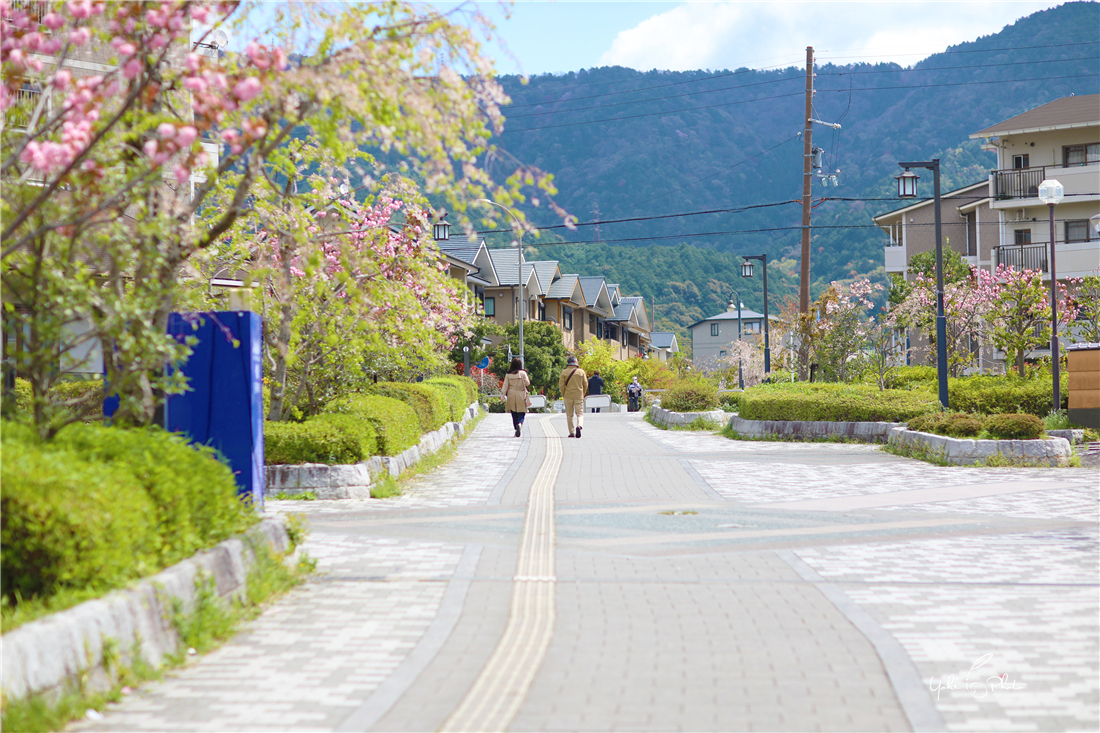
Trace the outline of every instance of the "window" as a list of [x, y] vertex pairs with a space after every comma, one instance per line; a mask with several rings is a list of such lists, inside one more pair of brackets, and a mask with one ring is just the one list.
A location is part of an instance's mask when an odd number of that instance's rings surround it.
[[565, 307], [562, 314], [563, 324], [563, 328], [567, 330], [572, 330], [573, 326], [573, 309]]
[[495, 317], [495, 298], [491, 297], [484, 298], [484, 315], [488, 317]]
[[715, 323], [710, 325], [710, 333], [713, 338], [719, 336], [719, 324]]
[[546, 307], [544, 302], [539, 302], [537, 306], [538, 312], [538, 321], [546, 321]]
[[1088, 220], [1069, 220], [1065, 222], [1065, 242], [1085, 242], [1090, 241], [1090, 229]]
[[593, 335], [597, 335], [599, 333], [598, 328], [598, 320], [595, 314], [589, 314], [589, 333]]
[[1029, 164], [1029, 154], [1013, 155], [1013, 169], [1022, 169], [1030, 167]]
[[965, 215], [967, 238], [967, 256], [974, 256], [978, 255], [977, 246], [978, 241], [977, 232], [977, 217], [975, 211]]
[[1015, 244], [1019, 245], [1031, 243], [1031, 229], [1022, 230], [1015, 230], [1014, 234], [1015, 240]]
[[1064, 166], [1079, 166], [1093, 163], [1100, 162], [1100, 143], [1092, 143], [1079, 145], [1065, 146], [1063, 149], [1063, 162]]
[[623, 328], [620, 331], [620, 343], [622, 346], [626, 346], [628, 342], [628, 333], [627, 329]]
[[726, 350], [720, 350], [719, 355], [721, 357], [726, 357], [727, 354]]

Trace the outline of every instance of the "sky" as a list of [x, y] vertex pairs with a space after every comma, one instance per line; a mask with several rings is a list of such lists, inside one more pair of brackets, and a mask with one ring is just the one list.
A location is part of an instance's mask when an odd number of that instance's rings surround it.
[[[994, 33], [1020, 18], [1062, 3], [1033, 1], [872, 2], [594, 2], [581, 0], [518, 0], [506, 18], [500, 3], [476, 3], [495, 22], [502, 43], [488, 46], [500, 73], [545, 74], [616, 65], [647, 71], [652, 69], [671, 70], [755, 68], [803, 66], [806, 46], [813, 46], [818, 62], [895, 61], [905, 67], [956, 44]], [[444, 10], [457, 4], [438, 1], [433, 5]]]

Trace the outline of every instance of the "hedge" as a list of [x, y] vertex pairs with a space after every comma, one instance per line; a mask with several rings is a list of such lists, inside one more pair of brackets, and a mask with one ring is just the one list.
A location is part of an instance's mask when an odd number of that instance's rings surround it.
[[740, 398], [739, 415], [743, 419], [797, 421], [904, 422], [918, 415], [939, 410], [935, 395], [919, 391], [891, 390], [881, 391], [875, 386], [801, 382], [759, 385], [745, 391]]
[[718, 398], [716, 386], [701, 379], [688, 379], [676, 383], [663, 394], [661, 400], [661, 405], [663, 409], [679, 412], [692, 412], [714, 410], [718, 408]]
[[1044, 435], [1044, 425], [1041, 419], [1033, 414], [1003, 414], [990, 416], [986, 421], [986, 429], [994, 438], [1003, 439], [1038, 439]]
[[396, 399], [380, 395], [355, 395], [331, 401], [325, 408], [326, 413], [351, 415], [369, 421], [377, 437], [378, 453], [384, 455], [395, 455], [416, 444], [420, 437], [419, 421], [416, 412], [406, 403]]
[[371, 422], [358, 416], [347, 414], [320, 414], [301, 423], [291, 422], [265, 422], [265, 464], [270, 465], [298, 465], [306, 463], [346, 464], [356, 463], [378, 453], [378, 440], [376, 432]]
[[[73, 402], [61, 409], [74, 413], [80, 420], [89, 420], [102, 415], [103, 403], [103, 379], [98, 379], [56, 382], [48, 391], [48, 399], [56, 403]], [[14, 412], [18, 414], [30, 414], [32, 410], [33, 396], [31, 383], [23, 378], [16, 378], [13, 394]]]
[[446, 395], [441, 388], [419, 383], [382, 382], [370, 386], [365, 392], [370, 395], [379, 395], [399, 400], [408, 404], [415, 412], [421, 432], [430, 432], [439, 429], [450, 420], [451, 407]]
[[964, 413], [928, 413], [930, 414], [919, 415], [908, 421], [908, 428], [917, 431], [958, 438], [976, 437], [985, 428], [985, 420], [980, 416]]
[[237, 497], [231, 469], [214, 458], [212, 449], [190, 447], [182, 437], [156, 429], [125, 429], [94, 425], [71, 425], [49, 443], [40, 443], [29, 426], [4, 423], [2, 436], [0, 553], [2, 593], [11, 601], [47, 598], [63, 590], [111, 589], [159, 570], [244, 530], [258, 519]]
[[479, 389], [477, 383], [471, 378], [460, 376], [448, 376], [429, 379], [427, 384], [438, 386], [448, 390], [458, 390], [460, 406], [457, 412], [452, 416], [453, 420], [461, 419], [461, 415], [465, 408], [479, 399]]
[[[1053, 384], [1050, 378], [1021, 379], [1013, 376], [974, 376], [949, 380], [949, 403], [952, 410], [985, 414], [1027, 413], [1040, 417], [1048, 415], [1053, 407]], [[1068, 375], [1063, 374], [1060, 394], [1063, 408], [1068, 407]]]

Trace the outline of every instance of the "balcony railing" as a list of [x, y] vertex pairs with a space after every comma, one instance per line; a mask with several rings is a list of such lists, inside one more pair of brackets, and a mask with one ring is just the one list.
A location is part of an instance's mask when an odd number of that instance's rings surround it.
[[1038, 270], [1042, 272], [1048, 272], [1048, 246], [1044, 244], [1036, 245], [1013, 245], [993, 247], [995, 261], [995, 265], [1002, 265], [1020, 270], [1025, 269]]
[[1029, 168], [993, 171], [993, 196], [997, 200], [1037, 198], [1039, 185], [1045, 178], [1045, 167]]
[[16, 91], [16, 100], [5, 112], [6, 123], [13, 128], [22, 130], [27, 127], [42, 97], [42, 90], [25, 87]]

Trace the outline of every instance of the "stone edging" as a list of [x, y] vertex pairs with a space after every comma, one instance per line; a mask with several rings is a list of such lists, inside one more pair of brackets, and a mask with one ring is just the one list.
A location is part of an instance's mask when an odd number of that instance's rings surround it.
[[726, 421], [728, 413], [721, 410], [698, 412], [688, 412], [682, 413], [664, 409], [658, 406], [650, 406], [649, 411], [650, 417], [653, 421], [669, 427], [675, 427], [687, 425], [700, 418], [714, 422], [720, 425]]
[[997, 457], [1037, 465], [1059, 466], [1067, 463], [1073, 453], [1068, 440], [1060, 437], [1038, 440], [988, 440], [960, 439], [909, 430], [902, 427], [896, 427], [890, 431], [889, 444], [924, 451], [932, 457], [952, 465], [967, 465], [984, 464], [991, 458]]
[[731, 429], [742, 436], [754, 438], [765, 438], [774, 437], [800, 439], [843, 437], [859, 442], [884, 443], [888, 441], [891, 429], [900, 423], [878, 422], [797, 421], [747, 420], [735, 415], [727, 422]]
[[480, 403], [474, 402], [465, 409], [459, 422], [448, 422], [440, 429], [423, 435], [417, 444], [394, 456], [373, 456], [369, 460], [349, 465], [306, 464], [298, 465], [274, 465], [265, 467], [265, 496], [270, 498], [281, 492], [292, 495], [311, 491], [320, 499], [370, 499], [370, 488], [384, 472], [394, 478], [443, 446], [454, 436], [463, 434], [466, 426], [480, 411]]
[[17, 699], [36, 693], [56, 694], [81, 679], [90, 690], [108, 690], [113, 682], [111, 669], [104, 669], [104, 646], [115, 649], [110, 667], [134, 665], [136, 655], [155, 668], [179, 647], [179, 638], [171, 620], [173, 599], [178, 599], [186, 612], [192, 610], [196, 593], [195, 580], [200, 573], [213, 578], [218, 597], [240, 597], [245, 593], [253, 555], [248, 541], [264, 542], [277, 552], [286, 552], [291, 545], [282, 519], [265, 519], [242, 537], [229, 539], [140, 582], [130, 589], [120, 590], [26, 624], [0, 637], [3, 660], [0, 687], [6, 697]]

